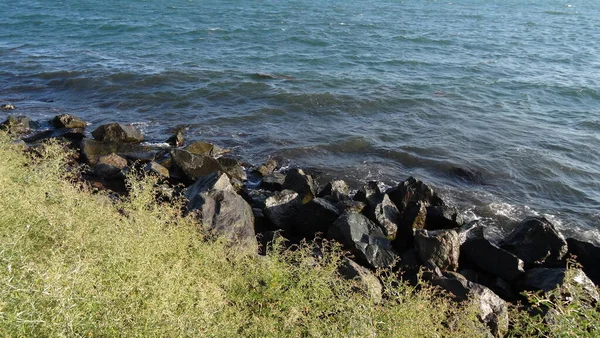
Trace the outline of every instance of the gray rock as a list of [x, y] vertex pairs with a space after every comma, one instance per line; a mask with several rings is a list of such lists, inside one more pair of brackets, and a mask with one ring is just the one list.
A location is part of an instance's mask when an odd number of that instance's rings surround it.
[[258, 172], [262, 177], [272, 174], [275, 169], [276, 169], [278, 165], [277, 161], [273, 159], [269, 159], [265, 164], [259, 166], [256, 170], [257, 174]]
[[304, 173], [303, 169], [292, 169], [286, 173], [286, 177], [282, 188], [292, 190], [298, 193], [303, 204], [307, 203], [311, 200], [316, 197], [317, 193], [317, 188], [315, 183], [313, 179], [310, 175]]
[[171, 152], [172, 161], [185, 175], [190, 181], [195, 181], [201, 177], [220, 171], [224, 171], [219, 162], [215, 159], [209, 156], [194, 154], [185, 150], [177, 149], [172, 149]]
[[79, 118], [69, 114], [62, 114], [56, 116], [51, 120], [51, 124], [57, 128], [65, 128], [72, 129], [76, 128], [79, 129], [83, 129], [87, 126], [86, 122]]
[[335, 180], [328, 183], [325, 187], [318, 195], [320, 197], [324, 197], [328, 196], [333, 201], [341, 201], [350, 200], [349, 193], [349, 188], [345, 181], [341, 180]]
[[17, 116], [9, 115], [5, 121], [0, 125], [0, 129], [8, 132], [9, 134], [16, 135], [28, 133], [31, 130], [30, 125], [31, 120], [25, 116]]
[[221, 165], [223, 169], [231, 179], [236, 179], [240, 181], [246, 181], [247, 177], [246, 173], [243, 167], [239, 163], [238, 161], [232, 158], [223, 157], [219, 157], [217, 160]]
[[458, 211], [455, 207], [445, 206], [431, 206], [426, 208], [427, 210], [426, 223], [425, 228], [429, 230], [454, 229], [459, 227], [463, 225], [463, 221], [462, 217]]
[[443, 270], [451, 270], [455, 271], [458, 267], [460, 250], [460, 239], [458, 233], [453, 230], [438, 230], [434, 231], [422, 230], [417, 230], [415, 233], [415, 248], [420, 258], [423, 263], [433, 264]]
[[188, 199], [187, 209], [190, 211], [197, 209], [199, 209], [204, 202], [204, 198], [200, 196], [202, 193], [214, 190], [235, 193], [235, 191], [227, 175], [221, 172], [214, 172], [212, 173], [198, 178], [196, 182], [184, 190], [184, 196]]
[[202, 155], [213, 157], [218, 157], [222, 155], [230, 152], [232, 150], [221, 148], [213, 144], [204, 142], [197, 141], [192, 143], [185, 147], [185, 150], [193, 154]]
[[376, 303], [380, 303], [382, 299], [383, 288], [381, 283], [377, 277], [368, 269], [361, 266], [345, 256], [338, 270], [341, 276], [350, 280], [357, 280], [364, 287], [367, 296], [368, 296]]
[[335, 205], [337, 208], [340, 214], [344, 213], [345, 212], [349, 212], [362, 213], [365, 208], [366, 208], [366, 204], [363, 202], [351, 200], [344, 200], [336, 203]]
[[542, 217], [532, 217], [526, 219], [517, 226], [502, 243], [501, 247], [506, 250], [514, 254], [527, 264], [534, 266], [552, 267], [563, 265], [562, 261], [568, 250], [567, 243], [564, 238], [551, 222]]
[[144, 167], [144, 171], [157, 175], [160, 177], [170, 178], [169, 170], [163, 166], [155, 162], [152, 161], [147, 163]]
[[384, 194], [382, 199], [380, 203], [376, 204], [373, 213], [373, 217], [376, 222], [382, 229], [384, 233], [388, 239], [393, 240], [396, 238], [398, 227], [397, 223], [398, 223], [400, 216], [399, 212], [395, 205], [389, 198], [387, 194]]
[[24, 138], [23, 140], [28, 143], [33, 143], [41, 141], [48, 139], [61, 139], [67, 141], [75, 142], [80, 141], [85, 137], [85, 130], [80, 128], [59, 128], [57, 129], [42, 131], [31, 136]]
[[390, 241], [385, 236], [379, 227], [362, 214], [348, 212], [339, 216], [337, 220], [330, 226], [328, 233], [328, 237], [336, 240], [343, 244], [347, 250], [354, 254], [357, 261], [362, 264], [374, 268], [381, 268], [393, 266], [398, 256], [392, 249]]
[[378, 182], [374, 181], [370, 181], [361, 187], [354, 196], [354, 200], [362, 202], [366, 204], [368, 209], [373, 210], [377, 204], [383, 200], [383, 194], [378, 186]]
[[108, 155], [100, 157], [98, 162], [94, 168], [94, 172], [98, 177], [107, 178], [116, 178], [122, 176], [122, 170], [127, 167], [127, 160], [113, 153], [113, 154]]
[[582, 288], [590, 299], [596, 302], [600, 301], [600, 297], [594, 284], [581, 269], [573, 269], [570, 271], [564, 268], [532, 268], [534, 269], [527, 270], [522, 281], [522, 287], [527, 290], [541, 290], [545, 292], [548, 292], [558, 288], [567, 290], [572, 287], [576, 286]]
[[276, 228], [284, 230], [286, 233], [290, 233], [291, 230], [298, 215], [302, 202], [297, 192], [290, 190], [284, 190], [280, 192], [276, 192], [265, 200], [265, 214], [270, 221], [276, 226]]
[[267, 175], [263, 177], [261, 183], [260, 187], [267, 190], [274, 191], [279, 191], [283, 190], [283, 185], [285, 181], [285, 175], [282, 174], [278, 172], [274, 172], [272, 173]]
[[125, 125], [117, 123], [112, 123], [110, 124], [102, 125], [92, 132], [93, 136], [96, 140], [106, 142], [129, 143], [138, 143], [143, 141], [144, 137], [140, 130], [132, 125]]
[[600, 286], [600, 265], [597, 263], [600, 258], [600, 247], [593, 244], [572, 238], [567, 238], [568, 248], [568, 253], [576, 256], [576, 260], [582, 265], [583, 270], [590, 279], [598, 286]]
[[178, 130], [177, 132], [166, 140], [166, 143], [174, 147], [182, 147], [184, 144], [184, 138], [183, 134], [181, 130]]
[[397, 186], [386, 191], [392, 201], [396, 205], [400, 212], [404, 212], [409, 206], [419, 203], [426, 207], [433, 206], [443, 206], [444, 203], [434, 190], [423, 182], [412, 177], [409, 177], [408, 179], [402, 182]]
[[293, 232], [292, 230], [293, 235], [308, 238], [312, 238], [317, 233], [327, 234], [326, 233], [329, 227], [337, 218], [340, 214], [336, 207], [326, 200], [322, 198], [315, 198], [309, 202], [300, 206], [299, 211], [294, 223]]

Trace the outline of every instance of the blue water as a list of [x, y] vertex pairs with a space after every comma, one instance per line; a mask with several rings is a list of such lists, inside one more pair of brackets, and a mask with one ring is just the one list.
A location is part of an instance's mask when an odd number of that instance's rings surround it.
[[600, 3], [596, 1], [480, 1], [470, 0], [448, 1], [275, 1], [127, 0], [50, 1], [18, 0], [0, 2], [0, 103], [13, 103], [20, 113], [42, 120], [64, 112], [80, 116], [95, 125], [114, 121], [140, 124], [152, 142], [161, 142], [177, 127], [187, 126], [187, 139], [211, 141], [234, 149], [234, 154], [256, 164], [273, 155], [282, 156], [289, 164], [310, 168], [323, 178], [342, 177], [355, 184], [376, 178], [392, 185], [412, 174], [429, 182], [471, 217], [482, 217], [504, 225], [531, 213], [550, 216], [566, 232], [590, 237], [600, 232]]

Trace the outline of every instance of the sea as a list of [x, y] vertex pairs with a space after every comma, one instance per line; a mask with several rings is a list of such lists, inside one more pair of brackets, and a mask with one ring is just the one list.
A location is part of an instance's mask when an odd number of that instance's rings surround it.
[[565, 235], [598, 242], [600, 231], [600, 3], [596, 0], [450, 0], [228, 0], [216, 1], [194, 0], [6, 0], [0, 2], [0, 103], [17, 105], [17, 110], [0, 114], [23, 114], [41, 122], [63, 112], [76, 115], [91, 123], [89, 130], [108, 122], [133, 123], [142, 129], [150, 143], [160, 143], [182, 127], [188, 141], [202, 140], [233, 149], [232, 155], [256, 165], [272, 157], [280, 158], [285, 167], [303, 167], [324, 182], [333, 178], [345, 179], [355, 189], [371, 179], [392, 186], [412, 175], [430, 184], [468, 220], [477, 219], [498, 229], [497, 237], [525, 217], [535, 215], [549, 217]]

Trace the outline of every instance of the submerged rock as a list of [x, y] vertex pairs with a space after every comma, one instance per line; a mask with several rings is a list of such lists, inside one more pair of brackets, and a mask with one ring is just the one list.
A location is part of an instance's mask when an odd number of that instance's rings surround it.
[[144, 141], [144, 137], [140, 130], [132, 125], [125, 125], [117, 123], [112, 123], [110, 124], [102, 125], [92, 132], [93, 137], [97, 140], [107, 142], [138, 143]]

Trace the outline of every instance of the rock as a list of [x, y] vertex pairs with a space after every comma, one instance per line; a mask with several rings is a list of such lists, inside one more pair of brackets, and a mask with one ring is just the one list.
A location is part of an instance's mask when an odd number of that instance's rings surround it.
[[[100, 157], [114, 153], [118, 154], [122, 157], [134, 160], [139, 159], [134, 155], [148, 155], [152, 157], [156, 155], [159, 150], [151, 147], [138, 144], [128, 143], [102, 142], [91, 139], [85, 138], [81, 140], [80, 147], [80, 151], [83, 158], [86, 162], [92, 166], [95, 165]], [[151, 158], [143, 162], [148, 162]]]
[[375, 224], [362, 214], [346, 212], [338, 217], [338, 218], [330, 227], [328, 231], [328, 237], [336, 240], [343, 244], [346, 249], [353, 253], [357, 261], [362, 264], [374, 268], [379, 268], [390, 267], [395, 263], [397, 256], [392, 249], [390, 241], [386, 238], [381, 229]]
[[17, 107], [11, 104], [4, 104], [0, 106], [0, 109], [5, 111], [9, 110], [13, 110]]
[[194, 204], [200, 212], [202, 224], [205, 229], [214, 234], [225, 239], [228, 245], [238, 250], [247, 250], [251, 252], [256, 253], [258, 249], [254, 226], [254, 217], [250, 205], [238, 194], [222, 190], [213, 189], [208, 191], [202, 192], [195, 196]]
[[272, 174], [275, 169], [276, 169], [278, 165], [277, 161], [273, 159], [269, 159], [265, 164], [259, 166], [256, 170], [257, 174], [258, 172], [262, 177]]
[[26, 143], [33, 143], [41, 141], [48, 139], [61, 139], [69, 141], [73, 143], [81, 141], [85, 136], [85, 130], [80, 128], [59, 128], [57, 129], [42, 131], [33, 135], [23, 139]]
[[140, 130], [132, 125], [126, 125], [115, 123], [110, 124], [102, 125], [92, 132], [93, 137], [98, 141], [111, 142], [134, 143], [138, 143], [143, 141], [144, 137]]
[[565, 239], [556, 229], [552, 223], [545, 218], [541, 217], [532, 217], [526, 219], [517, 226], [502, 243], [501, 247], [506, 250], [514, 254], [530, 266], [534, 266], [553, 267], [563, 265], [562, 261], [567, 252], [568, 247]]
[[0, 130], [4, 130], [13, 135], [24, 134], [30, 131], [30, 124], [31, 120], [25, 116], [17, 116], [9, 115], [5, 121], [0, 125]]
[[[461, 237], [466, 237], [460, 247], [461, 257], [472, 263], [478, 268], [508, 281], [514, 281], [523, 275], [524, 271], [524, 262], [513, 254], [500, 248], [486, 239], [483, 230], [483, 226], [479, 225], [475, 226], [466, 230], [461, 229]], [[463, 235], [467, 231], [469, 232], [468, 236]]]
[[362, 186], [357, 192], [354, 197], [354, 201], [360, 201], [366, 204], [369, 209], [373, 210], [377, 204], [383, 200], [383, 194], [379, 188], [378, 182], [374, 181], [369, 181], [366, 185]]
[[600, 258], [600, 247], [594, 245], [590, 243], [585, 242], [572, 238], [567, 239], [569, 253], [576, 256], [576, 260], [582, 265], [583, 270], [586, 274], [596, 285], [600, 286], [600, 266], [598, 262]]
[[335, 180], [328, 183], [325, 187], [318, 195], [318, 197], [324, 197], [328, 196], [332, 201], [341, 201], [350, 200], [349, 194], [350, 192], [349, 188], [345, 181], [341, 180]]
[[422, 230], [415, 230], [415, 248], [422, 262], [436, 266], [443, 270], [450, 270], [454, 271], [458, 268], [460, 248], [460, 239], [458, 233], [454, 230], [438, 230], [434, 231]]
[[389, 198], [387, 194], [384, 194], [381, 202], [376, 205], [373, 211], [373, 218], [376, 222], [381, 228], [388, 239], [393, 240], [396, 238], [398, 227], [397, 223], [400, 217], [399, 212], [395, 205]]
[[432, 284], [439, 286], [453, 294], [458, 301], [472, 301], [478, 310], [477, 315], [480, 321], [488, 327], [493, 336], [498, 337], [503, 336], [508, 329], [509, 320], [508, 319], [508, 309], [506, 303], [490, 289], [482, 285], [470, 282], [460, 274], [452, 272], [444, 272], [442, 276], [434, 276], [431, 281]]
[[426, 223], [425, 228], [429, 230], [433, 230], [450, 229], [458, 228], [464, 224], [463, 220], [457, 209], [455, 207], [445, 206], [431, 206], [426, 208], [427, 210]]
[[220, 164], [223, 169], [231, 179], [236, 179], [243, 182], [247, 180], [247, 176], [244, 168], [240, 165], [238, 161], [232, 158], [220, 157], [217, 160]]
[[195, 181], [201, 177], [220, 171], [224, 171], [219, 162], [215, 159], [209, 156], [194, 154], [185, 150], [177, 149], [172, 149], [171, 152], [172, 161], [185, 175], [190, 181]]
[[398, 224], [398, 229], [395, 241], [394, 241], [396, 248], [409, 247], [414, 244], [414, 230], [425, 229], [427, 211], [425, 204], [417, 203], [405, 209]]
[[548, 292], [558, 288], [563, 289], [568, 292], [570, 288], [577, 287], [582, 288], [588, 297], [595, 302], [600, 301], [600, 297], [594, 284], [581, 269], [576, 269], [568, 270], [564, 268], [532, 268], [534, 269], [527, 270], [522, 281], [522, 287], [527, 290], [541, 290], [545, 292]]
[[364, 287], [367, 296], [368, 296], [376, 303], [380, 303], [382, 299], [383, 288], [381, 283], [377, 277], [372, 272], [366, 268], [361, 266], [347, 257], [344, 257], [341, 264], [338, 269], [338, 271], [343, 278], [350, 280], [357, 280]]
[[310, 175], [305, 174], [303, 170], [299, 169], [292, 169], [287, 172], [285, 180], [282, 188], [292, 190], [298, 193], [300, 197], [303, 204], [307, 203], [311, 200], [316, 197], [317, 193], [317, 188], [315, 183], [313, 179]]
[[516, 302], [520, 300], [519, 296], [515, 292], [512, 286], [503, 279], [499, 277], [486, 273], [485, 272], [481, 273], [477, 271], [469, 269], [460, 269], [458, 272], [471, 282], [483, 285], [491, 289], [495, 293], [503, 299], [512, 302]]
[[292, 232], [293, 235], [305, 238], [313, 238], [316, 233], [326, 234], [329, 227], [337, 218], [340, 214], [336, 207], [326, 200], [322, 198], [315, 198], [309, 202], [300, 206]]
[[366, 208], [366, 204], [363, 202], [351, 200], [344, 200], [336, 203], [335, 205], [337, 208], [340, 214], [342, 214], [345, 212], [349, 212], [362, 213], [365, 208]]
[[298, 193], [291, 190], [284, 190], [280, 192], [276, 192], [265, 200], [265, 214], [270, 221], [276, 226], [276, 228], [284, 230], [286, 233], [290, 233], [302, 204]]
[[222, 155], [231, 151], [232, 150], [221, 148], [210, 143], [197, 141], [192, 143], [185, 147], [185, 150], [193, 154], [199, 155], [203, 155], [213, 157], [217, 157]]
[[112, 154], [100, 157], [97, 164], [95, 165], [94, 170], [95, 175], [102, 178], [116, 178], [122, 176], [122, 170], [127, 167], [127, 160], [113, 153]]
[[234, 193], [235, 191], [227, 175], [221, 172], [214, 172], [205, 176], [199, 177], [195, 183], [184, 190], [184, 195], [188, 200], [187, 207], [188, 211], [199, 209], [204, 202], [203, 197], [199, 196], [203, 193], [214, 190]]
[[72, 129], [76, 128], [79, 129], [83, 129], [88, 125], [82, 120], [72, 115], [68, 114], [62, 114], [54, 117], [51, 121], [52, 125], [57, 128], [63, 128]]
[[183, 134], [181, 130], [178, 130], [176, 134], [173, 135], [166, 140], [166, 143], [174, 147], [182, 147], [184, 144], [184, 138]]
[[392, 201], [396, 205], [400, 212], [403, 212], [412, 205], [413, 206], [420, 203], [426, 207], [433, 206], [443, 206], [444, 204], [443, 200], [427, 185], [423, 182], [412, 177], [409, 177], [408, 179], [400, 183], [397, 187], [391, 188], [386, 191]]
[[261, 188], [272, 191], [279, 191], [283, 190], [283, 185], [285, 181], [285, 175], [282, 174], [278, 172], [274, 172], [263, 177], [260, 186]]
[[157, 175], [160, 177], [168, 178], [170, 177], [169, 170], [163, 166], [155, 162], [152, 161], [147, 163], [144, 167], [144, 171]]

